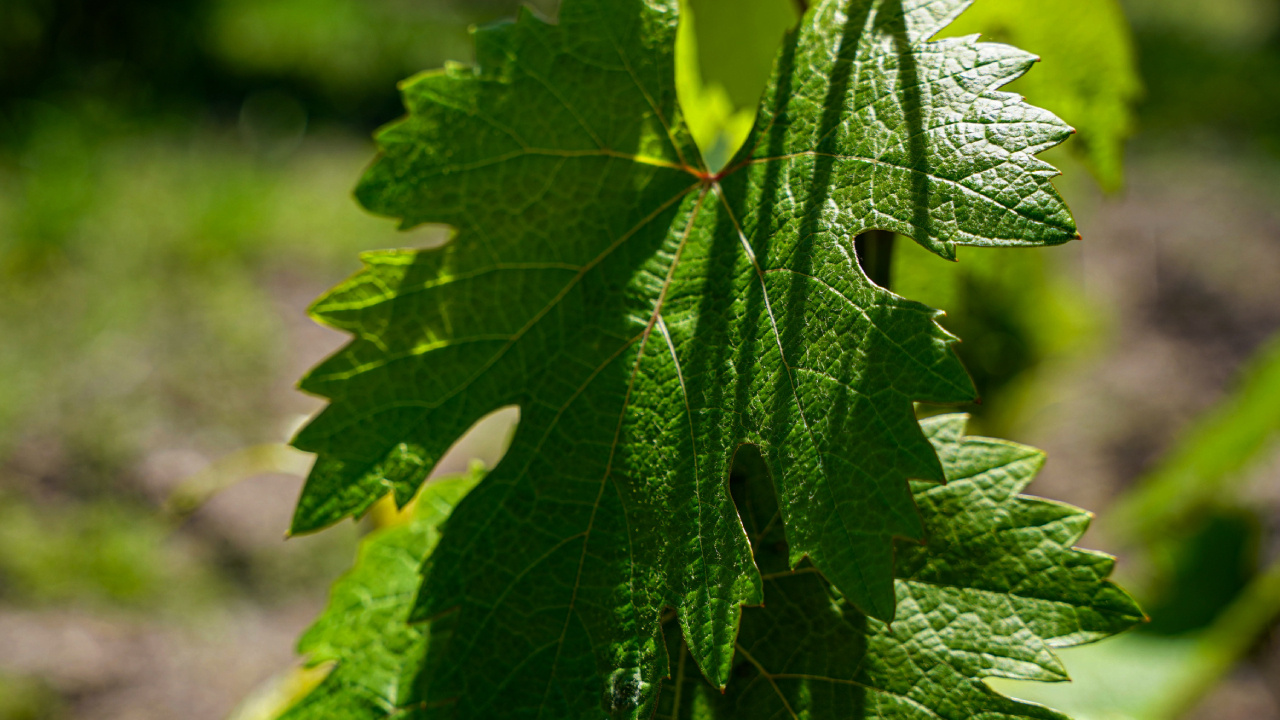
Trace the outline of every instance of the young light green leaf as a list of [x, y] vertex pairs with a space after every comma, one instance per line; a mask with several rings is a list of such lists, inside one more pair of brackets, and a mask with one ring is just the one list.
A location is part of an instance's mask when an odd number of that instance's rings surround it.
[[677, 627], [668, 636], [669, 651], [677, 658], [675, 675], [665, 684], [658, 718], [689, 720], [791, 718], [817, 720], [857, 718], [903, 719], [1032, 718], [1057, 720], [1065, 716], [1047, 708], [1004, 697], [988, 688], [982, 678], [1060, 681], [1068, 679], [1053, 649], [1094, 641], [1141, 623], [1144, 615], [1129, 596], [1107, 580], [1114, 562], [1106, 555], [1071, 548], [1090, 522], [1087, 512], [1066, 505], [1019, 495], [1044, 462], [1043, 452], [1004, 441], [963, 436], [965, 415], [934, 417], [922, 423], [940, 455], [949, 483], [944, 486], [916, 483], [913, 488], [929, 535], [926, 546], [904, 545], [896, 586], [900, 612], [891, 627], [861, 614], [811, 566], [789, 571], [783, 536], [767, 475], [749, 470], [735, 490], [766, 580], [764, 607], [745, 611], [732, 681], [724, 695], [705, 683], [686, 659]]
[[447, 447], [479, 417], [501, 406], [520, 405], [521, 421], [506, 457], [459, 507], [428, 566], [414, 619], [452, 616], [432, 625], [432, 671], [419, 702], [451, 705], [457, 717], [490, 717], [501, 702], [540, 708], [545, 717], [645, 716], [668, 666], [659, 616], [673, 606], [696, 665], [719, 687], [728, 682], [741, 607], [761, 601], [761, 580], [725, 482], [735, 447], [756, 443], [777, 482], [793, 565], [806, 557], [859, 609], [885, 621], [894, 616], [893, 539], [923, 537], [906, 479], [942, 480], [942, 470], [914, 419], [911, 401], [961, 402], [974, 393], [931, 309], [893, 295], [869, 282], [856, 263], [852, 239], [871, 227], [901, 232], [948, 258], [957, 244], [1044, 246], [1076, 237], [1073, 222], [1050, 182], [1056, 171], [1033, 155], [1066, 139], [1069, 129], [1054, 117], [996, 89], [1030, 67], [1032, 56], [1007, 46], [928, 38], [965, 8], [965, 0], [819, 2], [784, 44], [752, 138], [726, 171], [704, 170], [675, 103], [673, 60], [676, 0], [565, 0], [556, 25], [525, 14], [518, 22], [477, 32], [478, 66], [421, 75], [403, 86], [409, 116], [379, 133], [381, 154], [356, 191], [367, 207], [411, 225], [447, 222], [458, 234], [444, 249], [369, 253], [365, 270], [318, 301], [313, 314], [356, 339], [308, 375], [302, 387], [333, 401], [295, 440], [319, 455], [295, 514], [294, 532], [309, 531], [362, 511], [390, 489], [405, 502]]
[[796, 0], [681, 0], [676, 47], [676, 85], [678, 98], [685, 120], [710, 172], [718, 174], [739, 150], [752, 130], [761, 94], [769, 78], [780, 41], [798, 19]]
[[1079, 129], [1079, 136], [1067, 146], [1080, 154], [1099, 182], [1107, 190], [1117, 189], [1123, 181], [1123, 144], [1133, 130], [1132, 107], [1142, 92], [1129, 24], [1118, 0], [978, 0], [972, 9], [945, 30], [947, 35], [980, 33], [993, 40], [1014, 44], [1039, 55], [1043, 64], [1008, 88], [1026, 95], [1029, 101], [1048, 108]]

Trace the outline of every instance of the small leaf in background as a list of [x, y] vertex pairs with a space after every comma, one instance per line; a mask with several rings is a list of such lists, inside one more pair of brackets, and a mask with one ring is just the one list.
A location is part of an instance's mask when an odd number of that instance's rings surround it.
[[762, 93], [769, 79], [783, 36], [799, 20], [797, 0], [681, 0], [679, 26], [676, 43], [676, 89], [684, 118], [710, 172], [719, 173], [746, 140], [753, 126]]

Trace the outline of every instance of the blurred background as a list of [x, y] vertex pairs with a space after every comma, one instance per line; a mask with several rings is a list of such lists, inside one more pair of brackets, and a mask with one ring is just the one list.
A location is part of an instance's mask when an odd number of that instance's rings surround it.
[[[297, 378], [344, 340], [307, 319], [306, 304], [357, 268], [360, 250], [439, 242], [440, 228], [405, 235], [357, 208], [349, 192], [373, 152], [370, 132], [401, 114], [394, 83], [419, 70], [471, 59], [467, 27], [514, 14], [509, 0], [0, 0], [0, 718], [130, 719], [250, 717], [252, 704], [296, 664], [293, 642], [323, 606], [328, 585], [350, 564], [362, 525], [348, 524], [287, 542], [282, 538], [309, 459], [282, 444], [320, 402], [292, 390]], [[1081, 132], [1047, 158], [1065, 171], [1057, 184], [1076, 212], [1085, 241], [1047, 251], [962, 251], [959, 264], [945, 263], [898, 239], [892, 289], [943, 309], [983, 397], [971, 430], [1044, 447], [1051, 459], [1032, 492], [1092, 509], [1099, 517], [1084, 544], [1120, 555], [1117, 577], [1143, 601], [1154, 622], [1118, 640], [1063, 653], [1077, 683], [1061, 686], [1001, 683], [1000, 690], [1051, 703], [1082, 719], [1193, 718], [1280, 720], [1280, 212], [1280, 0], [980, 0], [950, 33], [978, 32], [1038, 52], [1044, 60], [1013, 89], [1062, 115]], [[501, 417], [469, 438], [444, 469], [496, 461], [507, 429]]]

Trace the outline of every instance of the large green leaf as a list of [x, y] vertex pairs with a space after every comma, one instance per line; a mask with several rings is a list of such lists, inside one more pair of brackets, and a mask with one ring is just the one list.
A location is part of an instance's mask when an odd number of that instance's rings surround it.
[[913, 417], [912, 401], [959, 402], [973, 398], [972, 388], [932, 310], [869, 283], [854, 259], [853, 237], [873, 227], [904, 233], [946, 258], [958, 245], [1029, 246], [1059, 243], [1077, 236], [1069, 214], [1050, 183], [1057, 171], [1033, 156], [1070, 133], [1055, 117], [995, 89], [1028, 69], [1034, 58], [1008, 46], [928, 38], [966, 7], [963, 0], [825, 2], [815, 5], [783, 46], [752, 137], [725, 172], [703, 171], [674, 99], [675, 0], [565, 0], [557, 25], [531, 17], [476, 33], [478, 65], [420, 75], [403, 86], [409, 116], [379, 133], [381, 154], [357, 190], [362, 203], [404, 224], [448, 223], [458, 235], [440, 250], [370, 253], [363, 271], [316, 302], [314, 316], [356, 339], [309, 374], [302, 387], [333, 401], [295, 440], [319, 456], [295, 512], [294, 532], [313, 530], [366, 509], [389, 490], [406, 502], [437, 459], [479, 417], [504, 405], [520, 405], [521, 420], [507, 456], [458, 508], [426, 571], [414, 618], [451, 616], [433, 625], [431, 682], [422, 688], [422, 705], [450, 704], [459, 717], [489, 717], [500, 707], [537, 707], [546, 717], [643, 716], [668, 665], [659, 619], [665, 606], [674, 608], [696, 665], [719, 687], [729, 680], [741, 607], [761, 601], [762, 582], [726, 484], [732, 453], [743, 443], [758, 445], [777, 487], [793, 565], [807, 557], [857, 608], [884, 621], [894, 617], [893, 539], [924, 536], [906, 479], [942, 480], [942, 469]]
[[[914, 489], [930, 540], [926, 546], [905, 545], [896, 588], [900, 613], [891, 627], [862, 615], [810, 565], [791, 571], [774, 491], [761, 461], [739, 457], [733, 490], [765, 577], [765, 607], [745, 610], [730, 683], [724, 695], [705, 681], [687, 652], [677, 621], [668, 620], [665, 641], [675, 661], [659, 698], [657, 716], [692, 720], [770, 718], [1060, 718], [1054, 711], [1002, 697], [981, 683], [983, 677], [1064, 681], [1065, 673], [1052, 650], [1092, 641], [1133, 626], [1143, 615], [1130, 598], [1107, 580], [1113, 561], [1105, 555], [1070, 548], [1089, 523], [1084, 510], [1018, 494], [1044, 462], [1042, 452], [994, 439], [962, 437], [965, 416], [951, 415], [924, 421], [925, 430], [940, 453], [949, 482], [945, 487], [917, 482]], [[421, 529], [422, 519], [407, 528], [381, 533], [366, 540], [356, 569], [336, 586], [328, 612], [308, 634], [303, 648], [339, 664], [329, 680], [286, 716], [287, 720], [325, 719], [374, 720], [414, 712], [414, 688], [425, 652], [426, 629], [403, 624], [412, 604], [406, 589], [417, 583], [416, 563], [430, 553], [434, 538]], [[518, 707], [510, 696], [500, 698], [494, 716], [517, 715]]]

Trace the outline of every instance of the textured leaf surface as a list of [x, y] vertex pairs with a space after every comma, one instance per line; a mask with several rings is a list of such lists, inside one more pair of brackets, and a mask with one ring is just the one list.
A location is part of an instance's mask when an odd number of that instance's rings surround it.
[[1030, 102], [1047, 107], [1080, 130], [1078, 137], [1068, 146], [1079, 153], [1104, 189], [1117, 190], [1123, 179], [1123, 145], [1133, 128], [1133, 104], [1138, 100], [1142, 88], [1128, 22], [1119, 0], [977, 0], [972, 8], [947, 29], [948, 36], [978, 32], [991, 39], [1013, 44], [1039, 55], [1043, 64], [1010, 86], [1009, 90], [1024, 93]]
[[365, 270], [317, 302], [314, 315], [356, 339], [308, 375], [302, 387], [333, 401], [295, 440], [319, 456], [294, 516], [298, 533], [362, 512], [389, 490], [405, 502], [447, 447], [481, 416], [504, 405], [520, 405], [522, 418], [507, 456], [458, 508], [428, 566], [414, 618], [451, 617], [433, 625], [430, 678], [418, 703], [450, 706], [458, 717], [489, 717], [512, 700], [547, 717], [644, 716], [669, 665], [659, 622], [664, 607], [674, 608], [695, 664], [719, 687], [729, 680], [742, 605], [760, 602], [763, 584], [725, 483], [733, 451], [743, 442], [758, 445], [778, 489], [792, 564], [807, 557], [858, 609], [883, 620], [894, 616], [893, 539], [923, 537], [906, 479], [942, 480], [939, 461], [914, 420], [911, 401], [961, 402], [974, 393], [932, 311], [869, 283], [854, 259], [853, 237], [871, 227], [901, 232], [948, 258], [957, 244], [1025, 246], [1060, 243], [1075, 236], [1073, 221], [1049, 182], [1056, 172], [1033, 154], [1068, 137], [1066, 125], [997, 88], [1029, 68], [1032, 56], [1007, 46], [928, 38], [965, 8], [962, 0], [827, 2], [814, 6], [780, 53], [753, 135], [725, 172], [704, 172], [676, 107], [673, 76], [675, 0], [565, 0], [556, 26], [531, 17], [476, 33], [478, 68], [453, 67], [416, 77], [403, 87], [409, 116], [378, 135], [382, 153], [357, 190], [365, 205], [404, 224], [448, 223], [458, 234], [444, 249], [369, 253]]
[[[1089, 642], [1123, 630], [1143, 619], [1130, 597], [1106, 580], [1113, 562], [1108, 556], [1070, 548], [1088, 524], [1088, 513], [1065, 505], [1018, 495], [1043, 463], [1041, 452], [1008, 442], [962, 436], [965, 416], [954, 415], [927, 419], [923, 425], [942, 458], [949, 482], [945, 487], [916, 482], [914, 489], [930, 540], [926, 546], [905, 545], [896, 588], [900, 609], [892, 627], [862, 615], [809, 565], [791, 572], [775, 496], [762, 462], [739, 462], [733, 489], [765, 578], [765, 607], [745, 610], [730, 682], [724, 695], [705, 681], [684, 646], [678, 623], [669, 619], [665, 639], [673, 659], [672, 671], [659, 696], [657, 717], [693, 720], [771, 718], [1061, 718], [1057, 712], [1004, 697], [986, 688], [981, 677], [1064, 681], [1065, 675], [1053, 649]], [[391, 691], [371, 692], [364, 684], [334, 681], [343, 670], [381, 678], [389, 689], [420, 670], [425, 637], [421, 628], [402, 625], [412, 603], [406, 589], [417, 583], [416, 562], [431, 552], [432, 536], [405, 528], [366, 539], [360, 566], [337, 586], [329, 612], [310, 634], [310, 648], [331, 647], [335, 636], [342, 649], [319, 656], [340, 661], [331, 679], [288, 716], [289, 720], [308, 718], [385, 718], [415, 707], [395, 708]], [[348, 585], [364, 581], [362, 594], [388, 600], [379, 614], [361, 611], [344, 615]], [[372, 640], [383, 637], [411, 637], [393, 648]], [[373, 561], [390, 553], [398, 561], [375, 565]], [[505, 702], [495, 714], [516, 714]]]
[[898, 617], [890, 626], [864, 616], [809, 566], [790, 572], [767, 478], [753, 472], [736, 488], [762, 572], [766, 572], [765, 607], [745, 611], [732, 681], [723, 695], [703, 682], [682, 651], [677, 632], [667, 638], [678, 669], [664, 688], [660, 717], [747, 720], [754, 718], [947, 718], [1063, 718], [1058, 712], [1001, 696], [980, 681], [989, 677], [1049, 681], [1068, 679], [1052, 649], [1091, 642], [1141, 623], [1144, 616], [1130, 597], [1106, 579], [1114, 563], [1109, 556], [1071, 548], [1090, 522], [1087, 512], [1062, 504], [1018, 495], [1043, 464], [1044, 454], [1032, 448], [985, 438], [962, 437], [966, 416], [949, 414], [922, 422], [943, 461], [949, 483], [943, 486], [914, 483], [915, 496], [926, 524], [927, 546], [904, 545], [897, 579]]
[[409, 523], [376, 531], [362, 541], [355, 567], [334, 585], [328, 608], [300, 640], [298, 649], [313, 667], [332, 662], [335, 666], [321, 684], [282, 716], [282, 720], [356, 720], [386, 717], [394, 712], [405, 695], [401, 687], [403, 682], [411, 683], [426, 654], [424, 628], [408, 624], [409, 611], [420, 581], [418, 569], [439, 538], [439, 525], [447, 518], [457, 501], [476, 484], [481, 474], [438, 479], [424, 487], [417, 499]]

